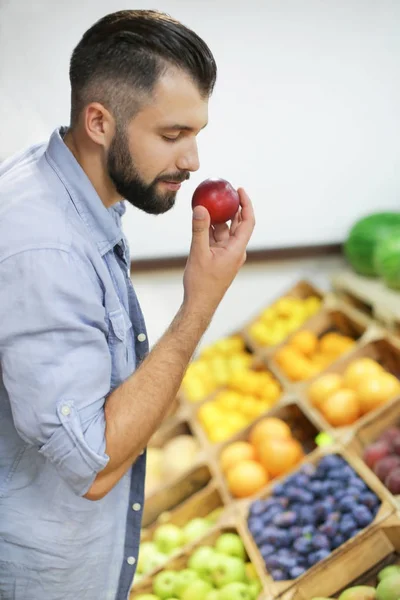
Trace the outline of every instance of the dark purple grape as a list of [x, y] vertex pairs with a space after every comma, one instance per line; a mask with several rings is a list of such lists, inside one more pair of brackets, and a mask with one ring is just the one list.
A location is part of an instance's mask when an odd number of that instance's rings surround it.
[[305, 573], [306, 569], [304, 566], [298, 565], [291, 569], [289, 573], [291, 579], [295, 579], [299, 577], [304, 573]]

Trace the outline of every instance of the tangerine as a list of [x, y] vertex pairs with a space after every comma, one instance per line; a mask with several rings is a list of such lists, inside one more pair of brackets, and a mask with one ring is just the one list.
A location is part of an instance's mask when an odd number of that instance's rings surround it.
[[233, 496], [240, 498], [251, 496], [259, 491], [268, 483], [269, 479], [268, 473], [260, 463], [254, 460], [243, 460], [230, 468], [226, 474], [227, 482], [229, 489]]
[[329, 423], [334, 426], [337, 427], [349, 425], [355, 422], [361, 416], [361, 408], [359, 399], [355, 391], [351, 389], [343, 388], [331, 394], [319, 408]]
[[225, 473], [233, 466], [244, 460], [256, 460], [256, 451], [253, 445], [248, 442], [239, 440], [228, 445], [222, 450], [220, 457], [220, 463], [222, 471]]
[[272, 477], [277, 477], [287, 472], [303, 458], [304, 454], [303, 448], [299, 442], [293, 438], [267, 438], [259, 445], [257, 449], [260, 462]]
[[272, 438], [277, 439], [289, 439], [292, 435], [290, 428], [286, 422], [276, 417], [265, 417], [253, 426], [250, 432], [249, 439], [250, 443], [256, 448], [266, 439]]

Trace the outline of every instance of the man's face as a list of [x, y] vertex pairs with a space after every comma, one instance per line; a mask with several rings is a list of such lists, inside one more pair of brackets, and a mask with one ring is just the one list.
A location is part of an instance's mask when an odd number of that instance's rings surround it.
[[189, 178], [191, 172], [199, 169], [199, 164], [196, 137], [200, 130], [207, 125], [208, 111], [208, 99], [201, 96], [196, 86], [184, 72], [172, 69], [160, 78], [153, 91], [151, 98], [135, 116], [125, 129], [117, 128], [108, 152], [107, 161], [108, 173], [119, 194], [134, 206], [148, 213], [159, 214], [166, 212], [174, 205], [176, 195], [181, 183]]

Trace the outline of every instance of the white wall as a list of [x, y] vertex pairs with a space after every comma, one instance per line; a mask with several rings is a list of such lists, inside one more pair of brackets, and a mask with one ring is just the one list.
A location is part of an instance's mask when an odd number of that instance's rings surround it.
[[126, 2], [111, 0], [70, 0], [66, 3], [49, 0], [13, 0], [0, 4], [0, 159], [23, 146], [44, 138], [59, 124], [68, 122], [69, 108], [68, 64], [71, 51], [85, 29], [105, 13], [124, 8], [158, 8], [176, 16], [203, 36], [214, 52], [219, 68], [219, 80], [211, 102], [209, 127], [199, 137], [201, 168], [181, 192], [177, 208], [161, 218], [148, 216], [132, 209], [128, 211], [125, 227], [135, 258], [186, 254], [190, 239], [190, 199], [195, 186], [207, 176], [220, 176], [246, 188], [253, 198], [257, 215], [257, 226], [251, 242], [252, 249], [342, 240], [354, 219], [370, 210], [398, 209], [400, 194], [400, 38], [398, 34], [400, 19], [400, 2], [395, 0], [169, 0]]

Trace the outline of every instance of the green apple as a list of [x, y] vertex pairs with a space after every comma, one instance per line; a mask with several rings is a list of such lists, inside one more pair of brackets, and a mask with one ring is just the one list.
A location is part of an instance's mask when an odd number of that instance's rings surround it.
[[159, 597], [154, 595], [155, 594], [141, 594], [134, 599], [137, 600], [159, 600]]
[[207, 519], [198, 517], [190, 520], [183, 528], [183, 536], [186, 543], [189, 543], [197, 539], [202, 536], [209, 531], [211, 525], [210, 524]]
[[398, 565], [390, 565], [380, 570], [377, 577], [379, 582], [388, 577], [394, 575], [400, 574], [400, 566]]
[[207, 595], [205, 599], [206, 600], [220, 600], [220, 591], [218, 590], [212, 589]]
[[177, 526], [173, 524], [169, 523], [161, 525], [157, 528], [154, 534], [153, 539], [156, 545], [157, 549], [161, 552], [165, 554], [169, 554], [178, 548], [182, 546], [184, 542], [184, 538], [182, 530]]
[[141, 570], [140, 568], [140, 574], [146, 574], [156, 569], [165, 564], [167, 559], [166, 555], [156, 550], [154, 553], [144, 557], [144, 558], [140, 559], [140, 554], [139, 556]]
[[179, 598], [181, 598], [183, 593], [186, 589], [191, 583], [199, 578], [199, 574], [195, 570], [191, 569], [183, 569], [177, 573], [175, 586], [174, 590], [174, 594]]
[[201, 578], [207, 581], [211, 581], [211, 573], [210, 569], [213, 559], [216, 555], [215, 549], [210, 546], [201, 546], [195, 550], [189, 558], [187, 565], [189, 569], [193, 569], [198, 573]]
[[185, 590], [180, 600], [205, 600], [206, 596], [212, 591], [212, 585], [206, 581], [199, 579], [197, 579], [190, 584]]
[[258, 579], [256, 581], [255, 579], [249, 582], [248, 586], [249, 590], [252, 600], [257, 600], [258, 597], [262, 589], [262, 585]]
[[247, 585], [243, 583], [239, 582], [235, 582], [227, 585], [223, 587], [220, 591], [220, 600], [253, 600], [249, 589]]
[[158, 553], [157, 547], [154, 542], [142, 542], [139, 547], [139, 553], [138, 558], [137, 571], [142, 573], [145, 572], [143, 568], [143, 562], [147, 560], [147, 558], [152, 556]]
[[244, 545], [239, 535], [232, 533], [224, 533], [219, 536], [216, 542], [215, 546], [215, 550], [220, 553], [225, 554], [229, 556], [235, 556], [239, 558], [243, 561], [245, 560], [246, 556]]
[[243, 561], [236, 557], [216, 553], [216, 554], [211, 560], [210, 565], [211, 577], [212, 581], [217, 588], [221, 588], [230, 583], [236, 582], [240, 582], [244, 583], [246, 579], [245, 566]]
[[171, 598], [174, 592], [175, 587], [176, 583], [177, 572], [172, 570], [165, 570], [156, 574], [153, 580], [153, 590], [157, 596], [159, 596], [160, 600], [165, 600]]

